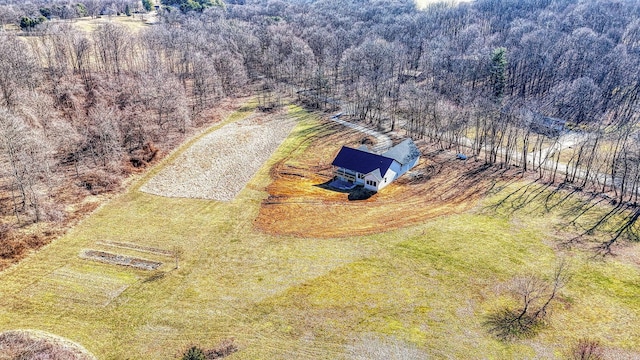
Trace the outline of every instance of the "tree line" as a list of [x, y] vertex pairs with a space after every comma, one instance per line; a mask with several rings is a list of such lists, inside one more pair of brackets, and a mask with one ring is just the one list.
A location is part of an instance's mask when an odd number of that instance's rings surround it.
[[[150, 144], [175, 143], [222, 99], [248, 93], [286, 93], [319, 110], [341, 109], [353, 119], [382, 129], [405, 131], [408, 135], [471, 154], [490, 164], [538, 172], [540, 177], [613, 193], [617, 202], [638, 202], [640, 139], [637, 129], [640, 52], [640, 4], [630, 1], [525, 0], [521, 1], [480, 0], [456, 5], [443, 2], [418, 10], [412, 0], [318, 1], [293, 0], [199, 1], [166, 1], [159, 13], [160, 22], [136, 33], [112, 21], [90, 32], [78, 31], [70, 21], [44, 21], [34, 26], [40, 35], [28, 38], [7, 31], [0, 35], [0, 111], [3, 158], [12, 166], [3, 168], [3, 177], [13, 195], [11, 209], [17, 217], [39, 220], [56, 201], [46, 201], [55, 187], [52, 174], [69, 168], [78, 180], [89, 171], [118, 172], [150, 149]], [[124, 14], [126, 7], [143, 12], [150, 2], [83, 0], [76, 2], [0, 2], [2, 24], [43, 15], [41, 9], [72, 9], [76, 15]], [[577, 135], [569, 146], [560, 135], [569, 128]]]

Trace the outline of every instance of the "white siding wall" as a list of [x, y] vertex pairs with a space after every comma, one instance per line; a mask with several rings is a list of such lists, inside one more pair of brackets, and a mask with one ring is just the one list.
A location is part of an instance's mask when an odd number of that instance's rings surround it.
[[[379, 190], [385, 187], [395, 180], [399, 175], [397, 175], [397, 173], [393, 168], [394, 166], [392, 165], [384, 176], [380, 183], [378, 187]], [[396, 164], [394, 161], [394, 165]]]
[[[370, 174], [365, 177], [365, 181], [364, 188], [374, 191], [378, 191], [387, 186], [397, 178], [397, 173], [392, 168], [396, 163], [394, 162], [392, 166], [388, 169], [387, 173], [383, 175], [382, 179], [379, 178]], [[397, 166], [398, 170], [400, 168], [399, 163]], [[375, 186], [370, 183], [375, 182]]]
[[372, 175], [373, 174], [368, 174], [365, 178], [365, 183], [364, 185], [365, 189], [371, 190], [374, 191], [378, 191], [380, 183], [380, 181], [377, 177]]
[[386, 174], [383, 175], [381, 179], [376, 176], [372, 174], [368, 174], [362, 179], [358, 178], [359, 173], [352, 172], [356, 176], [355, 183], [364, 185], [366, 189], [374, 191], [378, 191], [385, 187], [412, 168], [416, 165], [420, 158], [418, 158], [402, 167], [397, 161], [393, 161]]

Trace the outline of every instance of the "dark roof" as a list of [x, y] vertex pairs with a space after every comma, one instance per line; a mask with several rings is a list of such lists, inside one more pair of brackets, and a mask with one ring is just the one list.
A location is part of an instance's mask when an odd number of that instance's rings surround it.
[[566, 121], [561, 119], [538, 115], [539, 116], [535, 116], [531, 122], [530, 127], [533, 131], [549, 136], [554, 137], [558, 136], [561, 132], [565, 131]]
[[385, 174], [388, 169], [394, 161], [394, 159], [368, 152], [343, 146], [338, 154], [332, 163], [332, 165], [354, 171], [365, 174], [367, 174], [377, 169], [380, 169], [381, 174]]
[[403, 141], [390, 149], [386, 152], [381, 155], [391, 158], [403, 165], [407, 164], [420, 156], [420, 151], [412, 140], [408, 138]]

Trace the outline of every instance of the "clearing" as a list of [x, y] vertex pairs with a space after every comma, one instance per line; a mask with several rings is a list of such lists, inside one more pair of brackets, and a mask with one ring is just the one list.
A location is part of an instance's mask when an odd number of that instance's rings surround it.
[[286, 114], [268, 116], [261, 114], [254, 114], [240, 121], [228, 124], [216, 131], [205, 136], [195, 143], [164, 169], [140, 188], [141, 191], [161, 196], [230, 201], [236, 196], [287, 136], [295, 124]]
[[[75, 28], [82, 31], [91, 32], [98, 28], [98, 26], [108, 23], [116, 24], [124, 26], [130, 30], [135, 31], [139, 31], [157, 22], [157, 16], [153, 13], [146, 14], [134, 14], [130, 16], [123, 15], [119, 16], [114, 15], [112, 16], [103, 16], [94, 18], [86, 17], [72, 20], [71, 22]], [[60, 20], [61, 22], [65, 22], [67, 20]]]
[[[580, 338], [598, 340], [610, 358], [640, 358], [640, 266], [630, 258], [594, 261], [589, 251], [560, 249], [559, 245], [575, 228], [565, 226], [579, 208], [569, 195], [517, 178], [491, 176], [494, 170], [453, 160], [455, 155], [423, 148], [423, 162], [416, 172], [367, 200], [349, 201], [349, 195], [321, 187], [331, 176], [328, 166], [341, 145], [361, 143], [363, 135], [291, 105], [285, 114], [258, 114], [246, 107], [210, 129], [211, 135], [234, 122], [264, 117], [264, 122], [285, 117], [296, 123], [295, 128], [235, 197], [227, 201], [157, 196], [139, 191], [140, 187], [168, 168], [205, 135], [190, 141], [165, 159], [125, 193], [114, 198], [59, 239], [0, 274], [0, 331], [31, 328], [56, 334], [79, 344], [101, 359], [174, 359], [193, 343], [209, 349], [232, 338], [239, 349], [229, 359], [356, 359], [382, 353], [389, 357], [464, 358], [565, 358]], [[484, 323], [488, 314], [513, 301], [504, 291], [506, 283], [522, 274], [548, 275], [560, 255], [570, 257], [573, 277], [561, 293], [561, 301], [554, 307], [548, 324], [533, 339], [504, 342], [490, 335]], [[163, 263], [156, 271], [83, 259], [78, 255], [89, 249]], [[184, 249], [179, 269], [175, 269], [168, 251], [176, 247]], [[638, 254], [637, 245], [630, 245], [625, 252]]]
[[[482, 168], [481, 163], [452, 161], [454, 156], [447, 152], [432, 150], [422, 156], [420, 164], [379, 193], [365, 199], [358, 199], [358, 192], [337, 192], [326, 185], [332, 178], [331, 162], [342, 145], [358, 147], [367, 137], [357, 130], [348, 129], [330, 122], [321, 122], [313, 128], [298, 127], [296, 136], [309, 131], [322, 132], [322, 136], [311, 138], [272, 167], [271, 174], [273, 181], [266, 189], [270, 196], [263, 203], [255, 225], [267, 233], [305, 237], [339, 237], [371, 234], [399, 228], [439, 216], [463, 212], [475, 206], [479, 197], [487, 192], [496, 176], [488, 176], [494, 169]], [[485, 180], [478, 181], [479, 177]]]

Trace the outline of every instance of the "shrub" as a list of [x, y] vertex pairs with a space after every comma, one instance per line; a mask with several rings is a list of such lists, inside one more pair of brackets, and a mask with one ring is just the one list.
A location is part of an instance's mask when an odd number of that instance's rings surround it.
[[14, 227], [10, 224], [0, 224], [0, 258], [7, 259], [11, 259], [20, 257], [27, 249], [27, 244], [18, 236], [14, 233]]
[[185, 352], [182, 358], [182, 360], [206, 360], [205, 354], [203, 350], [195, 346], [192, 346]]
[[10, 224], [0, 224], [0, 241], [7, 240], [10, 236], [10, 234], [13, 228]]
[[153, 143], [149, 142], [139, 148], [135, 149], [130, 152], [130, 162], [133, 167], [138, 168], [142, 168], [147, 166], [151, 162], [155, 159], [158, 153], [159, 149], [155, 147]]
[[97, 195], [103, 193], [112, 191], [116, 189], [120, 184], [120, 179], [116, 175], [108, 173], [102, 170], [93, 170], [81, 176], [80, 183], [79, 185], [89, 191], [93, 195]]
[[485, 323], [489, 327], [489, 331], [502, 340], [509, 340], [533, 336], [546, 322], [551, 305], [558, 299], [560, 290], [565, 284], [568, 279], [568, 266], [563, 259], [558, 264], [551, 279], [545, 279], [533, 274], [518, 277], [513, 280], [510, 287], [512, 295], [516, 301], [516, 306], [503, 308], [489, 315]]
[[570, 359], [575, 360], [604, 360], [604, 355], [603, 350], [599, 342], [595, 340], [585, 339], [581, 339], [573, 348], [571, 354]]
[[232, 339], [224, 339], [216, 348], [206, 351], [206, 359], [209, 360], [224, 358], [239, 350]]
[[191, 346], [183, 355], [182, 360], [211, 360], [220, 359], [230, 355], [239, 350], [233, 339], [225, 339], [217, 347], [208, 350], [204, 350], [196, 346]]

